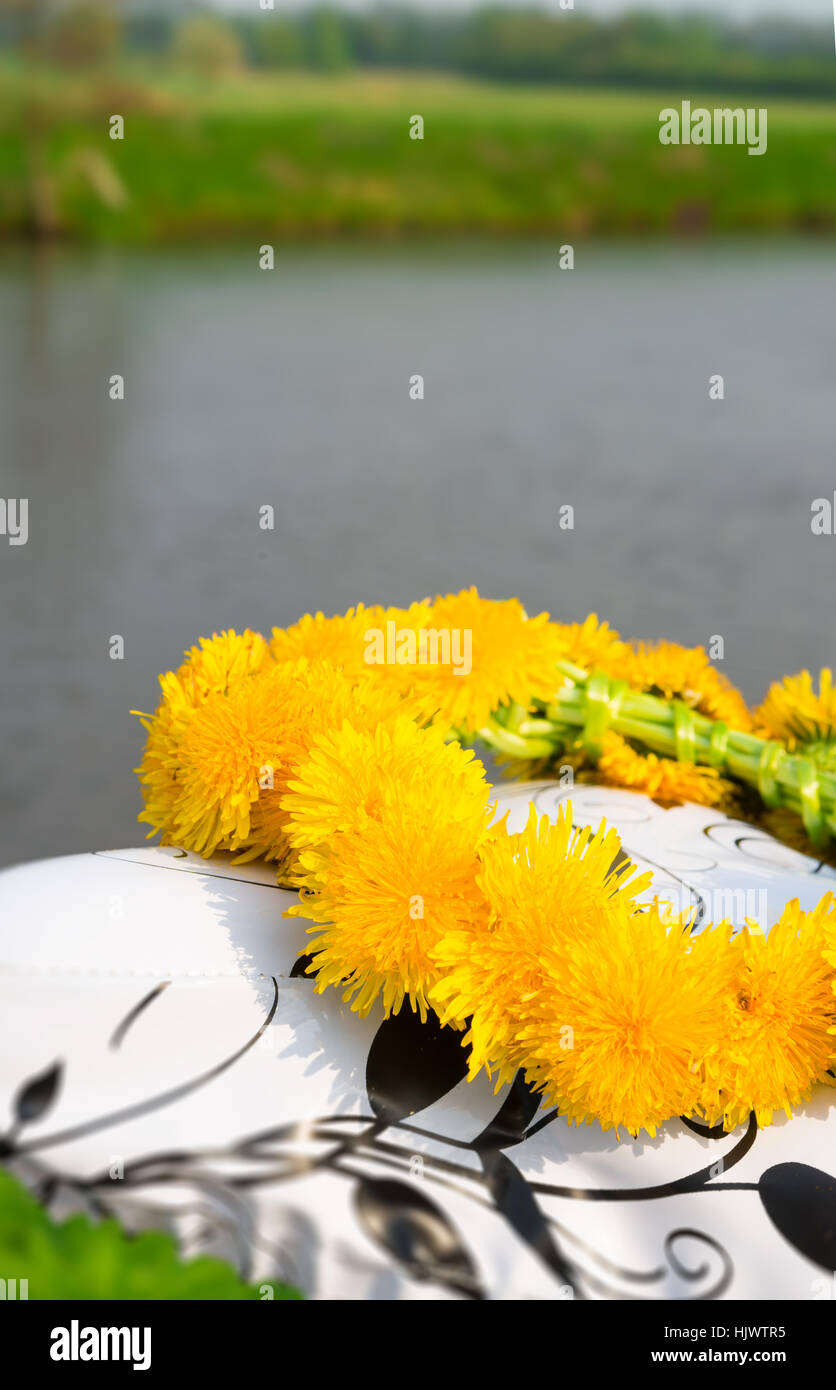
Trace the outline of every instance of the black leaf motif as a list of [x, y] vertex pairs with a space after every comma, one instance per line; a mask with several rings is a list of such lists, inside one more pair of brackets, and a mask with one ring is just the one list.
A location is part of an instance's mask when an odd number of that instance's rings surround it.
[[473, 1142], [473, 1147], [481, 1151], [505, 1148], [523, 1141], [527, 1129], [541, 1105], [542, 1096], [533, 1090], [525, 1079], [524, 1072], [520, 1070], [507, 1090], [501, 1107], [485, 1129]]
[[20, 1125], [29, 1123], [41, 1117], [52, 1105], [56, 1099], [63, 1075], [63, 1063], [58, 1061], [50, 1068], [26, 1082], [16, 1094], [13, 1104], [15, 1118]]
[[366, 1064], [366, 1086], [370, 1105], [376, 1118], [389, 1126], [426, 1108], [453, 1089], [467, 1074], [467, 1052], [462, 1046], [462, 1032], [442, 1026], [435, 1015], [430, 1015], [425, 1023], [406, 1005], [399, 1013], [383, 1021], [372, 1042]]
[[526, 1082], [524, 1072], [519, 1070], [506, 1093], [501, 1107], [485, 1129], [473, 1142], [473, 1147], [480, 1155], [488, 1186], [497, 1209], [510, 1226], [543, 1261], [566, 1287], [575, 1287], [572, 1268], [561, 1252], [530, 1187], [518, 1169], [500, 1150], [521, 1143], [530, 1124], [540, 1106], [542, 1097]]
[[291, 969], [289, 978], [303, 978], [312, 979], [315, 972], [308, 973], [309, 968], [313, 963], [315, 959], [314, 954], [306, 953], [297, 957]]
[[498, 1151], [481, 1154], [488, 1186], [497, 1208], [509, 1225], [552, 1271], [564, 1286], [573, 1288], [579, 1297], [572, 1268], [561, 1252], [538, 1204], [534, 1192], [510, 1159]]
[[431, 1281], [470, 1298], [481, 1299], [485, 1296], [472, 1261], [456, 1229], [442, 1209], [414, 1187], [395, 1179], [378, 1179], [363, 1177], [358, 1184], [353, 1198], [358, 1219], [368, 1235], [400, 1263], [412, 1278], [422, 1281]]
[[760, 1176], [759, 1191], [766, 1212], [780, 1233], [797, 1249], [808, 1258], [828, 1270], [836, 1271], [836, 1180], [831, 1175], [805, 1164], [790, 1162], [771, 1167]]

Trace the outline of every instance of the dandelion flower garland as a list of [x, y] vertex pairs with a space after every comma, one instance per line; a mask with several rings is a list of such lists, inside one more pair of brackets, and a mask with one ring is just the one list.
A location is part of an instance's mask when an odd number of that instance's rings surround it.
[[[493, 821], [484, 769], [461, 740], [482, 737], [521, 768], [568, 758], [584, 777], [725, 808], [759, 791], [769, 817], [802, 847], [836, 833], [836, 696], [830, 671], [822, 671], [818, 692], [807, 671], [773, 686], [755, 716], [700, 649], [630, 643], [592, 614], [582, 625], [528, 617], [518, 601], [489, 602], [472, 589], [402, 609], [360, 606], [339, 617], [309, 616], [266, 641], [258, 633], [225, 631], [189, 650], [181, 667], [160, 677], [161, 701], [154, 715], [141, 715], [148, 737], [139, 773], [145, 804], [140, 819], [171, 842], [208, 856], [219, 851], [272, 860], [302, 897], [291, 913], [312, 921], [309, 970], [319, 991], [335, 985], [361, 1015], [378, 1001], [387, 1015], [407, 1006], [461, 1030], [471, 1078], [484, 1069], [499, 1087], [519, 1072], [572, 1122], [592, 1122], [635, 1135], [682, 1113], [734, 1128], [754, 1113], [762, 1125], [799, 1104], [817, 1082], [830, 1080], [836, 1052], [836, 906], [830, 894], [810, 913], [791, 902], [766, 936], [754, 922], [735, 934], [728, 922], [693, 935], [689, 920], [648, 899], [649, 880], [624, 858], [614, 830], [574, 827], [568, 803], [553, 824], [533, 813], [519, 835]], [[383, 631], [398, 634], [397, 655], [380, 664]]]
[[[741, 694], [711, 664], [703, 648], [691, 649], [667, 641], [655, 644], [619, 643], [602, 652], [598, 667], [614, 677], [624, 679], [633, 690], [660, 695], [669, 702], [675, 700], [711, 718], [743, 731], [751, 729], [751, 717]], [[674, 802], [691, 802], [733, 810], [737, 799], [733, 785], [713, 767], [700, 767], [692, 761], [672, 759], [636, 749], [626, 738], [610, 730], [604, 736], [595, 771], [600, 780]]]

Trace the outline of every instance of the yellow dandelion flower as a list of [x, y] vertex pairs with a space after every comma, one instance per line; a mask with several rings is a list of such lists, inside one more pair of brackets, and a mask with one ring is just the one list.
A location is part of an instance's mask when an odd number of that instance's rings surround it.
[[444, 727], [478, 732], [498, 705], [515, 702], [528, 707], [534, 698], [549, 700], [560, 681], [554, 666], [563, 651], [558, 632], [545, 613], [529, 619], [519, 600], [497, 601], [485, 600], [474, 588], [436, 599], [425, 632], [427, 660], [414, 667], [414, 690], [425, 702], [426, 707]]
[[621, 854], [619, 835], [602, 821], [597, 831], [573, 827], [571, 803], [564, 803], [554, 824], [531, 807], [525, 829], [517, 835], [497, 834], [483, 848], [479, 884], [491, 909], [488, 927], [481, 919], [442, 939], [434, 956], [442, 974], [431, 998], [443, 1021], [462, 1025], [470, 1018], [470, 1075], [484, 1068], [497, 1074], [499, 1083], [512, 1078], [523, 1057], [516, 1033], [528, 1001], [560, 975], [568, 941], [583, 939], [611, 916], [617, 902], [631, 906], [652, 880], [650, 873], [636, 875], [635, 866]]
[[590, 614], [583, 623], [565, 624], [555, 624], [562, 644], [561, 657], [588, 671], [599, 670], [609, 673], [613, 663], [621, 661], [627, 646], [617, 632], [605, 621], [599, 621], [596, 614]]
[[163, 691], [163, 699], [152, 717], [136, 712], [147, 732], [141, 765], [135, 770], [139, 778], [143, 797], [143, 808], [137, 817], [138, 821], [150, 825], [147, 838], [164, 829], [171, 821], [174, 805], [179, 792], [175, 779], [176, 753], [182, 734], [195, 707], [183, 690], [175, 673], [167, 673], [159, 678]]
[[260, 635], [248, 629], [241, 634], [229, 629], [205, 639], [185, 653], [186, 661], [174, 672], [167, 672], [159, 677], [162, 699], [153, 717], [136, 711], [148, 735], [141, 765], [136, 771], [142, 786], [145, 805], [137, 820], [151, 825], [149, 836], [170, 825], [180, 791], [175, 776], [179, 743], [192, 716], [211, 694], [226, 692], [230, 687], [261, 670], [270, 660], [267, 645]]
[[702, 1092], [702, 1064], [716, 1047], [724, 999], [726, 934], [718, 930], [691, 937], [685, 919], [670, 917], [655, 904], [646, 912], [617, 911], [586, 938], [570, 940], [564, 963], [527, 1004], [519, 1034], [527, 1078], [574, 1123], [598, 1121], [604, 1130], [622, 1128], [635, 1137], [643, 1128], [653, 1137], [658, 1126], [673, 1116], [695, 1112]]
[[[609, 730], [603, 737], [601, 751], [592, 780], [644, 793], [652, 798], [677, 803], [689, 802], [731, 810], [735, 807], [736, 793], [733, 785], [713, 768], [659, 756], [653, 753], [639, 753], [621, 736]], [[581, 773], [579, 780], [586, 780], [586, 774]]]
[[274, 628], [270, 645], [271, 653], [277, 662], [291, 662], [303, 658], [310, 660], [326, 659], [336, 667], [345, 668], [353, 672], [360, 672], [364, 666], [365, 639], [364, 634], [368, 627], [378, 623], [379, 610], [359, 604], [356, 608], [350, 608], [346, 614], [327, 617], [321, 612], [306, 614], [296, 623], [286, 629]]
[[307, 614], [297, 623], [286, 629], [274, 628], [270, 648], [273, 658], [279, 662], [294, 661], [302, 657], [309, 660], [324, 659], [349, 674], [359, 677], [370, 672], [396, 677], [403, 677], [403, 668], [396, 663], [380, 665], [369, 660], [374, 637], [381, 632], [386, 636], [387, 624], [394, 623], [395, 631], [406, 630], [418, 631], [430, 615], [430, 605], [425, 601], [411, 605], [408, 609], [378, 606], [367, 607], [362, 604], [348, 610], [346, 614], [327, 618], [321, 611], [313, 615]]
[[486, 908], [477, 881], [479, 851], [489, 834], [488, 788], [479, 766], [463, 750], [406, 720], [394, 732], [362, 733], [367, 763], [359, 801], [338, 768], [340, 746], [353, 769], [359, 767], [358, 742], [346, 726], [321, 748], [325, 756], [300, 769], [297, 786], [286, 799], [307, 831], [318, 825], [332, 831], [325, 855], [319, 848], [301, 851], [300, 863], [311, 891], [288, 914], [306, 917], [321, 925], [312, 945], [318, 990], [339, 984], [354, 1010], [365, 1015], [379, 996], [386, 1014], [398, 1012], [405, 997], [425, 1019], [428, 992], [438, 975], [431, 953], [441, 936], [485, 914]]
[[[288, 673], [283, 679], [282, 719], [284, 760], [269, 789], [263, 790], [254, 809], [246, 850], [241, 859], [260, 857], [285, 861], [285, 870], [290, 872], [295, 861], [295, 848], [312, 845], [326, 837], [315, 832], [304, 834], [305, 814], [294, 797], [284, 804], [294, 780], [304, 776], [300, 771], [322, 739], [339, 741], [339, 734], [348, 720], [355, 735], [374, 732], [401, 717], [406, 724], [421, 717], [420, 702], [402, 694], [396, 685], [365, 674], [357, 680], [323, 661], [302, 661], [278, 669]], [[352, 790], [343, 770], [336, 764], [332, 770], [350, 796]], [[318, 803], [313, 799], [307, 805], [307, 814], [316, 821]], [[288, 861], [292, 830], [296, 821], [300, 822], [293, 839], [294, 853]], [[352, 764], [353, 774], [362, 781], [363, 769]], [[345, 747], [338, 756], [348, 757]], [[317, 754], [324, 759], [326, 751]]]
[[270, 672], [233, 687], [228, 693], [218, 692], [210, 695], [187, 723], [174, 755], [172, 773], [178, 789], [165, 830], [168, 839], [207, 857], [220, 849], [234, 849], [247, 840], [250, 832], [252, 809], [258, 799], [260, 786], [274, 777], [283, 762], [283, 729], [277, 699], [280, 674]]
[[225, 630], [209, 639], [201, 638], [198, 644], [185, 653], [186, 661], [178, 670], [176, 675], [183, 690], [196, 706], [211, 693], [227, 690], [239, 681], [262, 670], [271, 661], [268, 645], [259, 633], [246, 629], [241, 635], [232, 630]]
[[437, 818], [425, 815], [417, 822], [406, 807], [394, 806], [385, 824], [371, 822], [364, 833], [350, 832], [333, 845], [316, 903], [306, 904], [306, 914], [328, 924], [312, 945], [318, 990], [334, 985], [344, 987], [343, 996], [357, 1013], [365, 1015], [379, 996], [386, 1016], [399, 1012], [405, 996], [424, 1020], [427, 1015], [427, 994], [438, 975], [430, 955], [440, 936], [486, 911], [476, 883], [477, 865], [473, 835], [461, 821], [450, 834], [443, 834]]
[[[148, 764], [145, 818], [170, 841], [208, 856], [219, 849], [262, 853], [268, 858], [285, 860], [288, 848], [279, 802], [295, 763], [305, 755], [315, 733], [354, 707], [351, 681], [327, 663], [302, 661], [268, 665], [256, 674], [210, 693], [198, 707], [189, 709], [187, 717], [173, 704], [148, 738], [156, 764]], [[370, 702], [376, 711], [399, 705], [396, 694], [382, 695]], [[168, 690], [181, 689], [178, 676]], [[164, 719], [169, 717], [177, 722], [170, 730]]]
[[755, 712], [759, 728], [768, 737], [786, 741], [790, 748], [811, 743], [836, 744], [836, 691], [831, 670], [825, 668], [820, 671], [818, 692], [816, 691], [811, 673], [805, 670], [771, 685], [764, 702]]
[[[360, 706], [354, 714], [349, 713], [340, 727], [322, 732], [311, 748], [307, 760], [297, 765], [287, 793], [282, 797], [282, 809], [287, 813], [288, 835], [296, 850], [326, 845], [335, 833], [363, 829], [370, 819], [381, 819], [386, 809], [399, 796], [402, 784], [421, 784], [431, 800], [435, 792], [428, 776], [436, 776], [444, 764], [466, 784], [469, 778], [472, 791], [484, 803], [487, 791], [483, 768], [470, 750], [463, 750], [456, 744], [445, 744], [443, 731], [434, 728], [416, 738], [416, 723], [401, 714], [386, 721], [364, 718], [366, 711]], [[397, 769], [398, 783], [394, 782], [390, 769]]]
[[674, 643], [662, 641], [654, 644], [636, 643], [624, 647], [619, 659], [613, 662], [612, 674], [628, 681], [634, 688], [670, 699], [679, 699], [708, 718], [723, 721], [736, 731], [747, 732], [752, 728], [752, 718], [742, 695], [725, 676], [714, 667], [703, 648], [686, 648]]
[[722, 1118], [727, 1129], [744, 1124], [753, 1110], [760, 1126], [769, 1125], [776, 1110], [791, 1115], [791, 1109], [808, 1096], [813, 1083], [824, 1078], [834, 1056], [835, 1043], [831, 1035], [835, 1011], [832, 987], [833, 971], [825, 957], [828, 935], [836, 931], [836, 905], [832, 894], [827, 894], [813, 911], [804, 913], [795, 899], [787, 905], [779, 921], [765, 935], [750, 925], [731, 942], [732, 974], [725, 1002], [722, 1053], [709, 1071], [702, 1104], [710, 1125]]

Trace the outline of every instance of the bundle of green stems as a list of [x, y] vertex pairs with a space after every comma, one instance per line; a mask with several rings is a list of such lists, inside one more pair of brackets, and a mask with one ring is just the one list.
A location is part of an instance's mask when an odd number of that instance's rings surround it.
[[532, 710], [516, 704], [501, 706], [476, 736], [491, 749], [512, 758], [534, 762], [551, 761], [571, 750], [581, 749], [593, 764], [601, 753], [603, 735], [611, 729], [640, 749], [685, 762], [708, 765], [757, 792], [767, 809], [786, 808], [799, 815], [813, 846], [821, 849], [836, 835], [836, 771], [818, 765], [811, 751], [791, 752], [783, 745], [734, 728], [698, 713], [682, 701], [637, 691], [599, 671], [589, 672], [567, 661], [557, 663], [558, 676], [564, 678], [550, 703], [536, 702]]

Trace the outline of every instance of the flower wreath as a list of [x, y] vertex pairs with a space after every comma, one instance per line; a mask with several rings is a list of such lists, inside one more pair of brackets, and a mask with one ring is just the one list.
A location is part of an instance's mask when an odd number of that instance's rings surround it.
[[473, 589], [402, 609], [359, 606], [338, 617], [310, 616], [270, 637], [225, 631], [191, 649], [178, 670], [161, 675], [162, 699], [154, 715], [141, 715], [148, 737], [139, 774], [150, 833], [206, 856], [222, 851], [276, 862], [279, 880], [301, 892], [291, 912], [313, 921], [309, 965], [319, 991], [336, 985], [360, 1015], [379, 1000], [387, 1016], [407, 1003], [425, 1019], [429, 1010], [462, 1033], [471, 1078], [483, 1069], [501, 1086], [519, 1071], [569, 1118], [637, 1134], [684, 1113], [731, 1130], [754, 1111], [760, 1124], [800, 1103], [815, 1082], [828, 1081], [835, 1056], [836, 903], [830, 893], [809, 913], [793, 900], [767, 933], [751, 919], [738, 931], [727, 920], [693, 935], [690, 915], [640, 898], [651, 880], [624, 857], [614, 829], [574, 828], [568, 803], [553, 824], [533, 812], [519, 835], [496, 820], [483, 767], [468, 744], [484, 743], [518, 776], [554, 769], [673, 800], [702, 802], [763, 823], [788, 842], [824, 853], [836, 829], [836, 695], [829, 670], [821, 673], [818, 691], [807, 671], [774, 685], [754, 712], [701, 649], [629, 643], [594, 616], [570, 626], [527, 616], [519, 601], [488, 602]]

